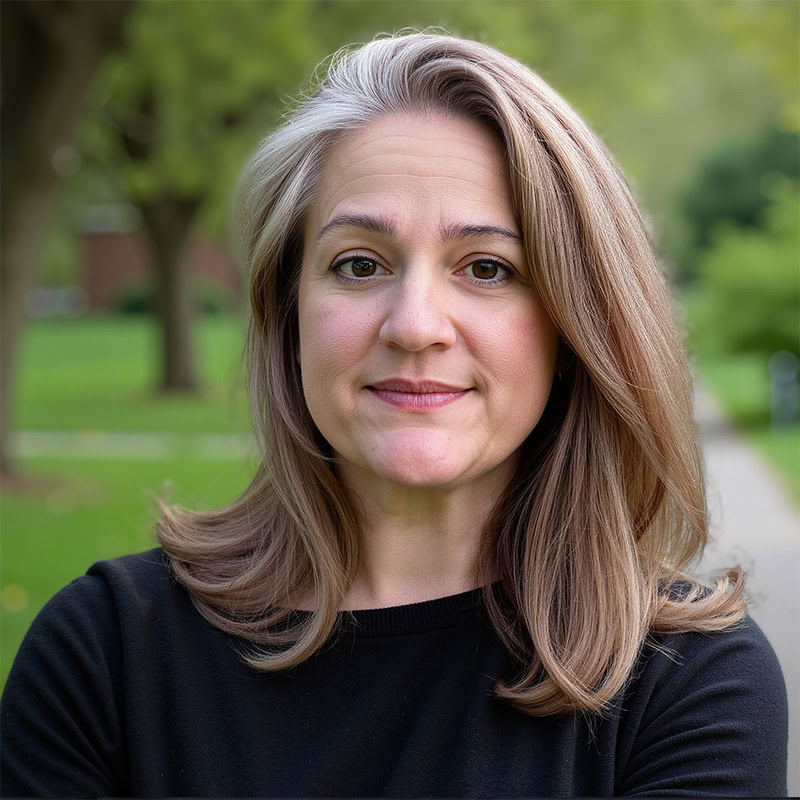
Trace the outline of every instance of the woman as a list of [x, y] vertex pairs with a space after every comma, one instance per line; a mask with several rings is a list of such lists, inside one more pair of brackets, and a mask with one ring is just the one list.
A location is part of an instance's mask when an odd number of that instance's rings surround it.
[[486, 46], [446, 36], [415, 34], [381, 39], [333, 58], [328, 75], [254, 156], [240, 188], [244, 248], [250, 267], [249, 380], [262, 464], [243, 497], [222, 511], [197, 513], [163, 506], [158, 550], [97, 564], [46, 606], [22, 647], [4, 698], [4, 776], [6, 791], [30, 794], [357, 796], [785, 795], [786, 713], [783, 679], [771, 648], [745, 612], [742, 574], [736, 570], [706, 589], [685, 572], [706, 541], [703, 482], [691, 421], [691, 386], [656, 259], [623, 176], [605, 148], [561, 98], [528, 69]]

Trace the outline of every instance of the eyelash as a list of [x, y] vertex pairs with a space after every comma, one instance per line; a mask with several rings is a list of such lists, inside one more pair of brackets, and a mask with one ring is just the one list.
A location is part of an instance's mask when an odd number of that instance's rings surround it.
[[[478, 258], [469, 263], [467, 267], [476, 263], [491, 263], [507, 274], [503, 278], [486, 279], [482, 280], [475, 278], [469, 278], [472, 283], [479, 286], [496, 285], [505, 283], [515, 278], [517, 274], [515, 269], [504, 262], [492, 257]], [[353, 278], [343, 274], [339, 268], [350, 261], [359, 260], [364, 260], [372, 262], [379, 266], [377, 260], [368, 256], [358, 254], [354, 254], [334, 261], [329, 270], [334, 273], [339, 280], [355, 284], [363, 284], [370, 281], [374, 276], [363, 278]]]

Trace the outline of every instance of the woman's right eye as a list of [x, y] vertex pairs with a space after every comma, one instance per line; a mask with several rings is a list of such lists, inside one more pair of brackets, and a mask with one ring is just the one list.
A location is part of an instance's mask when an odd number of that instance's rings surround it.
[[373, 277], [386, 271], [374, 260], [369, 258], [358, 256], [354, 256], [339, 260], [332, 265], [331, 271], [337, 274], [342, 279], [353, 281], [358, 281]]

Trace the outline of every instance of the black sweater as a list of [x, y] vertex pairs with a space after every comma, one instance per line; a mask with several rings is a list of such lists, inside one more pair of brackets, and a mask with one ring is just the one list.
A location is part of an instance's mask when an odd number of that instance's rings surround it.
[[646, 647], [629, 685], [609, 718], [589, 723], [580, 716], [530, 718], [492, 695], [495, 678], [508, 674], [510, 660], [487, 621], [479, 590], [407, 606], [354, 612], [335, 641], [301, 666], [279, 674], [262, 674], [246, 667], [237, 655], [237, 642], [203, 620], [157, 550], [98, 563], [59, 593], [41, 611], [22, 644], [2, 698], [2, 791], [4, 795], [260, 796], [442, 796], [547, 797], [631, 795], [670, 796], [786, 796], [787, 705], [781, 672], [771, 647], [751, 619], [734, 631], [661, 637], [673, 656]]

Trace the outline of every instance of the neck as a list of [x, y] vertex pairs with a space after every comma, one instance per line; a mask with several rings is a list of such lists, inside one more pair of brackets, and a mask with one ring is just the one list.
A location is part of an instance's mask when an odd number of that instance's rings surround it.
[[478, 587], [477, 562], [485, 526], [497, 500], [509, 481], [513, 464], [509, 463], [473, 482], [459, 486], [430, 488], [407, 487], [389, 483], [350, 464], [339, 466], [339, 476], [362, 515], [361, 565], [343, 607], [348, 610], [386, 607], [425, 601], [463, 592]]

